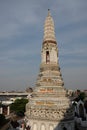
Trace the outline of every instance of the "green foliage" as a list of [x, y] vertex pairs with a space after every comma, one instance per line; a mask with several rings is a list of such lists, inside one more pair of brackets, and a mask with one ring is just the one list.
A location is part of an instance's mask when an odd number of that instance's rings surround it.
[[5, 120], [5, 116], [2, 114], [0, 114], [0, 122]]
[[81, 92], [78, 97], [79, 99], [83, 101], [84, 100], [86, 96], [84, 92]]
[[78, 88], [77, 91], [77, 93], [80, 93], [81, 92]]
[[28, 104], [28, 99], [27, 99], [21, 98], [23, 99], [16, 99], [14, 103], [12, 103], [10, 107], [11, 111], [14, 111], [16, 113], [22, 112], [23, 114], [25, 111], [25, 107], [27, 102]]
[[0, 106], [1, 108], [2, 104], [0, 101]]
[[6, 120], [4, 115], [2, 114], [0, 114], [0, 128], [5, 124], [9, 121], [7, 120]]
[[78, 102], [80, 100], [84, 101], [85, 97], [86, 99], [86, 94], [84, 92], [80, 92], [76, 98], [74, 100]]

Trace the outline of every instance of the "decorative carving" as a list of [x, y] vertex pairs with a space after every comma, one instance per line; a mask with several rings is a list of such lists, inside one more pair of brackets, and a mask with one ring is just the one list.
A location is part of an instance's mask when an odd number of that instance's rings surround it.
[[37, 108], [33, 108], [35, 109], [30, 109], [30, 113], [29, 111], [28, 114], [30, 117], [37, 118], [41, 119], [39, 118], [43, 119], [56, 120], [67, 119], [71, 117], [72, 117], [72, 112], [68, 111], [70, 112], [66, 113], [66, 110], [62, 108], [63, 109], [47, 109], [43, 108], [45, 109]]

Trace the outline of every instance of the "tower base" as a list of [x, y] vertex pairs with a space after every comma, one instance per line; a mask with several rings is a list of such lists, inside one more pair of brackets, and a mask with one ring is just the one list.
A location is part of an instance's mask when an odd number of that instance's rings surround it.
[[58, 121], [60, 122], [56, 121], [53, 121], [43, 120], [29, 119], [28, 125], [29, 123], [31, 127], [31, 130], [75, 130], [74, 127], [74, 120], [64, 121]]

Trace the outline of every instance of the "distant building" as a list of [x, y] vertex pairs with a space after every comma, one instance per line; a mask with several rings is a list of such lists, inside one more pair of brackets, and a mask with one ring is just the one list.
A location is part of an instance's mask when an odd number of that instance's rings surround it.
[[67, 96], [72, 96], [74, 92], [74, 90], [69, 89], [65, 91], [67, 91]]
[[26, 87], [26, 92], [31, 93], [33, 92], [33, 88], [29, 87], [27, 89]]
[[76, 126], [76, 130], [78, 129], [79, 130], [87, 130], [87, 100], [83, 102], [83, 101], [80, 100], [76, 103], [75, 108], [75, 120]]

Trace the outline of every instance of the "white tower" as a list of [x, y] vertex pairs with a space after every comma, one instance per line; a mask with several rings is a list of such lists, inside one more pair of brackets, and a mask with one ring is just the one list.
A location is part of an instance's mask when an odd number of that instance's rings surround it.
[[45, 63], [46, 64], [50, 63], [51, 64], [52, 63], [56, 63], [57, 65], [58, 61], [58, 53], [56, 40], [55, 35], [54, 26], [54, 22], [52, 18], [49, 9], [48, 12], [48, 16], [46, 18], [44, 26], [44, 35], [43, 40], [42, 55], [42, 64]]
[[73, 110], [70, 105], [70, 101], [66, 96], [66, 92], [63, 86], [64, 86], [64, 84], [60, 70], [58, 59], [58, 49], [56, 40], [55, 35], [54, 26], [54, 22], [52, 18], [49, 10], [48, 9], [48, 14], [45, 21], [44, 28], [44, 34], [42, 46], [42, 51], [41, 53], [42, 59], [40, 67], [40, 71], [37, 79], [36, 86], [32, 95], [32, 97], [29, 101], [29, 102], [26, 106], [26, 117], [30, 123], [31, 127], [31, 130], [74, 130], [73, 114]]

